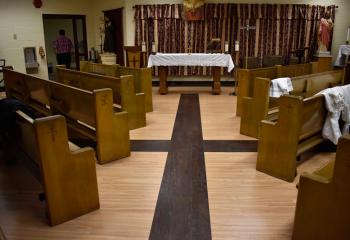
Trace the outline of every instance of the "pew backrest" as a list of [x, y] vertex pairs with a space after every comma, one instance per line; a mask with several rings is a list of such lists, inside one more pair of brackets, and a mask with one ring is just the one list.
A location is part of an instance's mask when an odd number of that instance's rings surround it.
[[128, 94], [135, 94], [132, 76], [123, 76], [120, 78], [89, 73], [61, 68], [57, 68], [57, 81], [61, 83], [90, 91], [97, 89], [110, 88], [113, 92], [113, 99], [114, 103], [121, 105], [123, 97], [127, 97]]
[[111, 76], [118, 77], [117, 72], [119, 65], [115, 64], [111, 65], [94, 63], [86, 61], [80, 61], [80, 71], [84, 72], [93, 73], [101, 75]]
[[153, 112], [152, 87], [152, 72], [151, 68], [134, 68], [121, 66], [116, 64], [114, 65], [109, 65], [89, 62], [87, 61], [80, 61], [80, 71], [85, 72], [91, 73], [95, 73], [101, 75], [110, 76], [120, 78], [125, 75], [129, 75], [133, 76], [134, 80], [134, 88], [136, 93], [145, 93], [145, 108], [146, 112]]
[[[238, 81], [237, 98], [237, 106], [236, 115], [240, 116], [242, 113], [242, 102], [244, 97], [252, 97], [254, 94], [254, 89], [255, 79], [259, 77], [260, 78], [264, 78], [273, 79], [281, 77], [294, 77], [302, 75], [311, 74], [317, 72], [317, 62], [311, 62], [311, 63], [291, 65], [283, 66], [279, 65], [272, 67], [267, 68], [247, 69], [238, 69], [237, 76]], [[301, 85], [295, 89], [305, 89], [307, 86]]]

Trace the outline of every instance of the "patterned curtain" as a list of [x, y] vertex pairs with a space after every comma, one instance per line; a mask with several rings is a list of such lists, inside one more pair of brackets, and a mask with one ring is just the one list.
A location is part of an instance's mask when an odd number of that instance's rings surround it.
[[[194, 52], [205, 52], [208, 44], [212, 38], [221, 38], [223, 51], [225, 41], [229, 42], [229, 52], [235, 60], [234, 44], [237, 39], [240, 44], [239, 59], [241, 67], [246, 54], [246, 47], [248, 47], [248, 56], [255, 56], [261, 60], [263, 56], [272, 55], [282, 55], [287, 65], [292, 50], [309, 47], [305, 54], [305, 59], [310, 60], [317, 49], [317, 27], [321, 18], [326, 10], [330, 10], [332, 21], [335, 17], [335, 6], [328, 6], [292, 4], [288, 5], [284, 4], [206, 4], [204, 8], [206, 18], [202, 21], [186, 21], [183, 17], [183, 4], [164, 4], [160, 5], [135, 5], [135, 45], [141, 45], [143, 41], [147, 43], [149, 55], [153, 40], [158, 47], [158, 52], [171, 53], [186, 53], [190, 49]], [[178, 67], [169, 69], [171, 75], [205, 75], [210, 74], [210, 68], [202, 67]], [[247, 25], [254, 27], [248, 34], [242, 27]]]

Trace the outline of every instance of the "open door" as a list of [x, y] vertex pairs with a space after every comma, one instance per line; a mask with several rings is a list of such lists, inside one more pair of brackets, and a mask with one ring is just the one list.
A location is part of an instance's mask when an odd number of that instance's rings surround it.
[[55, 67], [57, 64], [56, 55], [53, 48], [53, 44], [59, 35], [59, 30], [62, 29], [66, 31], [66, 37], [70, 38], [73, 44], [72, 54], [71, 61], [71, 68], [79, 70], [79, 64], [80, 60], [87, 60], [88, 58], [87, 40], [86, 29], [86, 17], [83, 15], [72, 15], [50, 14], [43, 14], [43, 20], [45, 41], [47, 60], [49, 76], [53, 74]]
[[124, 52], [123, 47], [124, 49], [123, 32], [123, 8], [117, 8], [119, 9], [107, 10], [109, 11], [104, 11], [104, 15], [109, 18], [113, 27], [114, 43], [114, 51], [117, 55], [117, 63], [123, 66], [124, 66]]

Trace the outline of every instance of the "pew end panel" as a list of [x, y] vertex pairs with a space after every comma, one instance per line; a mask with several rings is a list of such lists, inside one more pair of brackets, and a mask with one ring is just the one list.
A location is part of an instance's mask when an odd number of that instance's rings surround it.
[[260, 91], [254, 91], [253, 97], [243, 97], [242, 101], [243, 105], [240, 124], [240, 133], [251, 137], [258, 138], [259, 126], [259, 122], [267, 117], [268, 113], [269, 105], [269, 93], [270, 83], [271, 83], [270, 79], [264, 78], [256, 78], [254, 82], [254, 88]]
[[278, 120], [275, 124], [268, 121], [262, 121], [260, 124], [260, 130], [258, 151], [257, 170], [289, 182], [293, 181], [296, 174], [296, 163], [297, 157], [324, 141], [322, 137], [322, 130], [326, 115], [326, 111], [324, 103], [324, 98], [322, 95], [304, 99], [299, 96], [283, 95], [278, 102], [280, 103]]
[[350, 209], [349, 203], [350, 201], [350, 195], [348, 188], [350, 181], [349, 172], [350, 160], [350, 154], [348, 150], [350, 146], [350, 137], [347, 135], [339, 139], [335, 161], [331, 161], [321, 170], [314, 173], [303, 173], [300, 178], [298, 193], [297, 204], [295, 214], [293, 235], [293, 239], [297, 240], [316, 239], [324, 240], [329, 239], [347, 239], [349, 235]]
[[113, 109], [113, 98], [111, 89], [100, 89], [93, 91], [95, 104], [96, 114], [96, 137], [97, 147], [98, 163], [102, 164], [122, 158], [130, 156], [130, 140], [128, 124], [128, 112], [121, 112], [115, 113]]
[[136, 93], [144, 93], [145, 95], [145, 108], [146, 112], [151, 112], [153, 111], [152, 82], [152, 73], [151, 68], [140, 68], [138, 69], [120, 66], [119, 66], [117, 71], [118, 71], [119, 76], [126, 75], [132, 75], [134, 78], [135, 89]]
[[296, 172], [296, 161], [297, 147], [298, 137], [300, 125], [300, 114], [302, 106], [302, 98], [295, 96], [282, 96], [280, 99], [280, 108], [278, 120], [277, 122], [272, 122], [264, 120], [260, 122], [260, 126], [258, 150], [258, 156], [256, 168], [257, 170], [289, 182], [293, 182]]
[[99, 209], [99, 201], [95, 162], [95, 151], [91, 148], [84, 148], [71, 152], [68, 142], [68, 137], [66, 124], [63, 116], [53, 116], [42, 119], [38, 119], [34, 121], [34, 126], [36, 133], [36, 138], [40, 162], [40, 168], [42, 169], [43, 183], [45, 191], [46, 203], [48, 211], [49, 223], [53, 226], [75, 218], [95, 210]]
[[145, 93], [139, 93], [135, 94], [134, 83], [134, 77], [130, 75], [124, 75], [126, 76], [121, 76], [120, 80], [121, 84], [121, 102], [122, 110], [128, 112], [129, 125], [129, 129], [134, 129], [146, 126], [146, 122], [145, 99]]
[[99, 209], [99, 201], [95, 163], [95, 151], [91, 148], [80, 148], [68, 142], [67, 129], [65, 118], [58, 115], [35, 119], [32, 119], [23, 112], [18, 110], [16, 121], [16, 128], [11, 132], [10, 145], [8, 149], [13, 152], [15, 156], [26, 164], [34, 174], [37, 179], [42, 183], [46, 202], [46, 209], [49, 225], [54, 226], [70, 220], [95, 210]]
[[237, 107], [236, 114], [237, 116], [241, 116], [242, 112], [242, 102], [243, 97], [252, 97], [254, 93], [254, 81], [256, 77], [269, 78], [274, 79], [277, 75], [277, 68], [275, 67], [271, 67], [267, 68], [247, 69], [238, 69], [237, 76], [238, 83], [237, 96]]

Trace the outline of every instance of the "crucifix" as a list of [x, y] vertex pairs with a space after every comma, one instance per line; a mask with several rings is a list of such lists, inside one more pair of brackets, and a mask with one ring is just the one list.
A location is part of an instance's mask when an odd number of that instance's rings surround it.
[[240, 27], [241, 30], [245, 30], [246, 38], [246, 46], [245, 63], [245, 68], [248, 68], [248, 50], [249, 36], [249, 32], [250, 30], [254, 30], [257, 28], [254, 26], [250, 26], [249, 24], [249, 20], [245, 21], [247, 22], [246, 26], [242, 27]]

